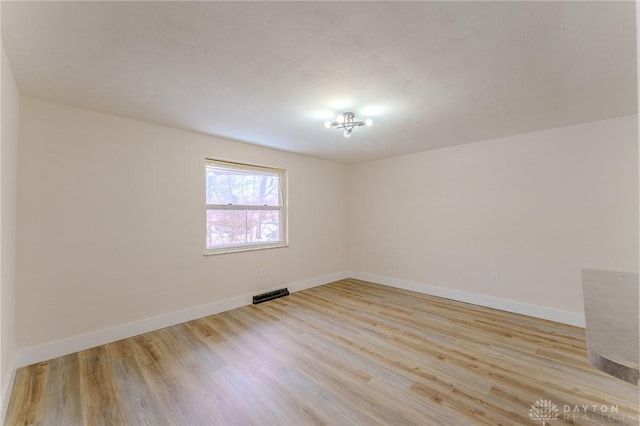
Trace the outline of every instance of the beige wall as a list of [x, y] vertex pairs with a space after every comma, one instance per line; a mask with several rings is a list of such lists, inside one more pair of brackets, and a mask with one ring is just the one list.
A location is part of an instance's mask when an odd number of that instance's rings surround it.
[[[345, 165], [259, 147], [28, 98], [22, 98], [19, 168], [20, 190], [18, 204], [19, 221], [17, 315], [17, 347], [24, 348], [193, 307], [212, 302], [346, 270], [347, 198], [347, 169]], [[218, 158], [287, 168], [289, 181], [289, 248], [203, 257], [205, 220], [204, 191], [204, 157]], [[260, 279], [259, 272], [264, 266], [268, 276]]]
[[[638, 271], [638, 178], [636, 117], [624, 117], [348, 166], [28, 98], [21, 98], [18, 222], [17, 348], [24, 349], [213, 302], [348, 270], [388, 277], [517, 302], [582, 313], [581, 267]], [[203, 161], [206, 156], [287, 168], [289, 174], [290, 248], [203, 257], [204, 197]], [[497, 286], [489, 283], [489, 273], [499, 272], [502, 281]], [[267, 278], [258, 277], [262, 266], [267, 270]]]
[[[597, 268], [638, 272], [638, 172], [637, 117], [631, 116], [526, 134], [354, 165], [350, 168], [349, 261], [351, 270], [573, 312], [583, 313], [580, 268]], [[491, 272], [500, 273], [500, 285], [489, 284]]]
[[19, 96], [14, 78], [2, 48], [1, 79], [1, 120], [0, 177], [1, 181], [0, 190], [0, 343], [0, 389], [3, 399], [1, 406], [0, 420], [2, 419], [7, 405], [8, 392], [13, 368], [12, 361], [15, 348], [15, 313], [14, 309], [15, 293], [16, 225], [17, 161], [19, 118]]

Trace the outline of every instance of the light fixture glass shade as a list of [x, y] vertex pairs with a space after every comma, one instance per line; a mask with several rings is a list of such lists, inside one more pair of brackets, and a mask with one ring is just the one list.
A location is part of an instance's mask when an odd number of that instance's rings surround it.
[[344, 123], [345, 119], [345, 115], [343, 114], [341, 114], [337, 116], [336, 121], [336, 122], [340, 124]]
[[352, 133], [347, 130], [345, 130], [344, 135], [346, 138], [350, 137], [351, 134]]
[[366, 126], [371, 126], [372, 124], [372, 119], [368, 118], [370, 119], [366, 119], [364, 123], [365, 123]]
[[324, 127], [326, 128], [330, 128], [332, 123], [330, 122], [332, 121], [325, 121], [324, 123]]

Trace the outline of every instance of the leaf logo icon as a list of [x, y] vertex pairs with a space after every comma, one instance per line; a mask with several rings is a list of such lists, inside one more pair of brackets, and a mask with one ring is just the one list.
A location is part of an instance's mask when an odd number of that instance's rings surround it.
[[559, 412], [557, 406], [551, 401], [547, 399], [539, 399], [533, 403], [529, 409], [529, 417], [533, 420], [537, 422], [541, 422], [543, 426], [547, 426], [546, 425], [548, 421], [556, 420], [559, 416]]

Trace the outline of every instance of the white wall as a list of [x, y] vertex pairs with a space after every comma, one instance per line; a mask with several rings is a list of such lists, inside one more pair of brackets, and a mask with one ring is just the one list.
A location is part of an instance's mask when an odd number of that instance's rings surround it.
[[[346, 271], [347, 199], [347, 170], [345, 165], [278, 151], [23, 97], [21, 101], [21, 124], [19, 165], [18, 232], [17, 348], [22, 349], [234, 297]], [[205, 237], [204, 157], [218, 158], [285, 168], [289, 178], [289, 248], [203, 257]], [[266, 268], [267, 278], [259, 278], [260, 267]]]
[[15, 289], [16, 226], [17, 160], [19, 120], [19, 97], [14, 77], [2, 48], [1, 77], [1, 104], [0, 175], [1, 182], [0, 189], [0, 340], [0, 389], [2, 400], [0, 406], [0, 420], [4, 418], [4, 414], [7, 407], [9, 394], [13, 375], [13, 358], [15, 347], [15, 313], [14, 309]]
[[[630, 116], [568, 127], [548, 130], [354, 165], [350, 168], [349, 259], [351, 269], [382, 281], [403, 280], [414, 284], [443, 287], [457, 294], [472, 294], [583, 314], [580, 268], [596, 268], [638, 272], [638, 172], [637, 117]], [[489, 283], [490, 272], [499, 272], [501, 281], [497, 286]]]

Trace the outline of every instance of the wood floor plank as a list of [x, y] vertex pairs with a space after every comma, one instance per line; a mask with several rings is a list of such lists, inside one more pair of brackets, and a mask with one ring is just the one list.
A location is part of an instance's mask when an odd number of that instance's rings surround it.
[[558, 406], [558, 417], [549, 424], [594, 425], [639, 425], [638, 387], [611, 377], [592, 367], [587, 359], [584, 329], [350, 279], [346, 279], [257, 305], [244, 307], [18, 369], [5, 423], [11, 425], [369, 425], [534, 425], [528, 410], [535, 401], [546, 398]]
[[[151, 391], [133, 354], [129, 340], [124, 340], [106, 346], [112, 361], [112, 369], [116, 387], [120, 396], [124, 417], [134, 425], [157, 425], [169, 423], [161, 404], [156, 395]], [[70, 421], [57, 423], [60, 424], [71, 425], [79, 423]]]
[[5, 420], [6, 424], [21, 424], [25, 425], [38, 424], [42, 424], [45, 416], [45, 408], [47, 405], [47, 395], [44, 390], [46, 386], [48, 378], [48, 374], [49, 362], [42, 362], [37, 364], [31, 365], [18, 370], [15, 378], [14, 387]]
[[78, 388], [81, 397], [84, 420], [86, 424], [99, 425], [107, 425], [122, 424], [126, 422], [120, 397], [117, 388], [110, 359], [105, 345], [78, 352], [80, 382]]
[[48, 375], [55, 380], [48, 380], [47, 393], [47, 403], [44, 410], [46, 414], [46, 423], [54, 425], [72, 425], [84, 423], [82, 407], [81, 396], [77, 390], [80, 385], [80, 373], [79, 358], [77, 354], [73, 354], [53, 359], [49, 363]]

